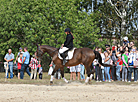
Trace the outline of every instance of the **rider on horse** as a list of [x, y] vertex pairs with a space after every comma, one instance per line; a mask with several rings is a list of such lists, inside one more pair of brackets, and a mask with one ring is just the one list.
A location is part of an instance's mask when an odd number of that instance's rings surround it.
[[72, 36], [70, 28], [66, 28], [64, 32], [67, 34], [66, 41], [65, 40], [64, 45], [63, 43], [59, 51], [59, 52], [63, 58], [63, 65], [65, 65], [66, 61], [65, 57], [65, 53], [64, 52], [69, 50], [73, 48], [73, 34]]

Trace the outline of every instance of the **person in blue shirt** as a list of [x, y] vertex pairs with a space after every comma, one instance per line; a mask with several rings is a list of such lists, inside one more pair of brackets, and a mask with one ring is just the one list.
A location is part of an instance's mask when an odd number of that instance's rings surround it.
[[[13, 54], [11, 49], [9, 49], [7, 54], [5, 55], [4, 59], [7, 63], [8, 61], [8, 65], [10, 72], [10, 77], [12, 80], [13, 76], [13, 66], [14, 54]], [[7, 74], [7, 79], [8, 77], [8, 72]]]
[[23, 63], [23, 64], [21, 68], [20, 74], [20, 78], [23, 79], [24, 75], [24, 70], [26, 69], [27, 74], [30, 76], [31, 74], [29, 71], [29, 65], [30, 55], [28, 51], [26, 50], [29, 48], [25, 47], [24, 50], [25, 52], [23, 54], [23, 59], [22, 57]]

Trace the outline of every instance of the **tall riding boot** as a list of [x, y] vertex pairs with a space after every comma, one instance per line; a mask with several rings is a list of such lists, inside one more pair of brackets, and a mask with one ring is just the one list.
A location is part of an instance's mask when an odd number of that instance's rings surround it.
[[65, 57], [65, 53], [60, 54], [62, 55], [63, 59], [63, 65], [65, 65], [66, 61]]

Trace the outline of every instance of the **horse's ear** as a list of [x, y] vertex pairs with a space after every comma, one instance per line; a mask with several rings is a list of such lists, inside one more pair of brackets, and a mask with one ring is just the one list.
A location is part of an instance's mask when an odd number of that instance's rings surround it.
[[39, 47], [38, 42], [36, 45], [38, 49]]

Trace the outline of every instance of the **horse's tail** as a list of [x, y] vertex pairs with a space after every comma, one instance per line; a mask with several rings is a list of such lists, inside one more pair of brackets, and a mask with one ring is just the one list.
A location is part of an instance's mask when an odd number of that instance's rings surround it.
[[99, 52], [98, 51], [94, 51], [95, 55], [95, 59], [98, 59], [99, 64], [100, 64], [105, 67], [112, 67], [112, 65], [110, 65], [102, 63], [102, 58]]

